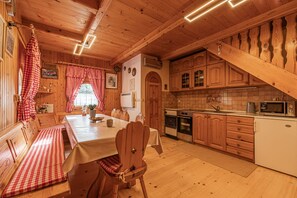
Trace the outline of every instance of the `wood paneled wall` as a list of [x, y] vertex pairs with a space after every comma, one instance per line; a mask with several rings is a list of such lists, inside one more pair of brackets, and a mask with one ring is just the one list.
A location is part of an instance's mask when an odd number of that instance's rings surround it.
[[[57, 64], [58, 72], [58, 79], [47, 79], [41, 78], [41, 86], [51, 87], [53, 93], [47, 94], [37, 94], [36, 98], [36, 102], [38, 105], [47, 103], [50, 104], [54, 104], [54, 112], [60, 114], [65, 113], [66, 105], [67, 100], [65, 95], [66, 85], [66, 79], [65, 75], [67, 66], [65, 65]], [[111, 69], [114, 67], [110, 65], [110, 62], [104, 61], [97, 59], [90, 58], [84, 57], [80, 57], [69, 54], [67, 54], [45, 50], [41, 50], [42, 63], [56, 63], [60, 61], [93, 66], [97, 66], [103, 68]], [[105, 109], [106, 109], [104, 113], [109, 113], [114, 108], [120, 108], [121, 79], [122, 74], [118, 73], [118, 89], [105, 89]], [[78, 109], [73, 112], [82, 112]]]
[[[6, 37], [6, 30], [7, 26], [5, 25], [3, 49], [3, 61], [0, 60], [0, 132], [4, 129], [13, 125], [16, 121], [17, 104], [14, 96], [17, 94], [17, 77], [19, 65], [19, 61], [18, 57], [19, 53], [19, 44], [20, 44], [18, 31], [15, 27], [12, 30], [14, 38], [14, 45], [13, 56], [8, 55], [5, 50], [6, 44], [5, 45]], [[5, 21], [8, 21], [12, 19], [8, 16], [7, 16], [5, 4], [0, 1], [0, 14]]]

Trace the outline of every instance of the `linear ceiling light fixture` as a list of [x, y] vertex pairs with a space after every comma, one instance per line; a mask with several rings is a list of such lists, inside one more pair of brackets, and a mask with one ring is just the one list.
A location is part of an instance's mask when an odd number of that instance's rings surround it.
[[233, 8], [248, 0], [210, 0], [205, 4], [195, 10], [183, 18], [189, 22], [192, 22], [202, 16], [213, 10], [227, 2], [229, 3], [232, 8]]
[[90, 49], [94, 42], [96, 38], [96, 35], [87, 34], [87, 35], [84, 40], [83, 44], [76, 44], [73, 52], [74, 55], [81, 55], [82, 52], [84, 48], [89, 49]]
[[83, 45], [80, 44], [76, 44], [73, 52], [74, 55], [79, 55], [77, 56], [81, 55], [82, 52], [84, 48]]
[[84, 46], [84, 48], [90, 49], [94, 42], [96, 38], [96, 35], [87, 34], [87, 35], [82, 45]]

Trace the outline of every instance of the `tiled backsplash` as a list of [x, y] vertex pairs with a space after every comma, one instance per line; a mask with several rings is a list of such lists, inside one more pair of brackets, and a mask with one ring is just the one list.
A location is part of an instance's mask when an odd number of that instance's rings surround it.
[[[164, 103], [163, 101], [164, 107], [176, 107], [180, 108], [201, 109], [209, 109], [211, 104], [220, 106], [222, 110], [233, 110], [246, 111], [246, 102], [255, 102], [258, 111], [258, 102], [263, 101], [270, 101], [274, 99], [290, 101], [294, 99], [280, 91], [270, 86], [264, 86], [262, 87], [234, 88], [226, 89], [202, 90], [196, 91], [192, 91], [178, 92], [173, 94], [167, 93], [164, 99], [164, 93], [163, 95]], [[212, 99], [212, 103], [208, 101]], [[174, 106], [175, 103], [178, 106]]]

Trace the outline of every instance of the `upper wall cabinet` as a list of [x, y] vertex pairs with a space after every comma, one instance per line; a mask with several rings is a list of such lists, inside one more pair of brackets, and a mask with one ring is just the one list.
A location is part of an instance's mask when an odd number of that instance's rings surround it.
[[226, 86], [231, 87], [241, 86], [245, 86], [249, 85], [249, 74], [246, 72], [227, 62], [226, 65]]
[[207, 88], [215, 88], [224, 87], [225, 85], [225, 63], [223, 62], [214, 64], [210, 65], [207, 65]]
[[217, 56], [209, 52], [207, 52], [207, 62], [206, 60], [207, 65], [213, 64], [220, 63], [224, 62], [224, 60]]
[[195, 67], [206, 66], [206, 51], [205, 51], [203, 52], [202, 52], [195, 54], [191, 57], [193, 57], [193, 66]]

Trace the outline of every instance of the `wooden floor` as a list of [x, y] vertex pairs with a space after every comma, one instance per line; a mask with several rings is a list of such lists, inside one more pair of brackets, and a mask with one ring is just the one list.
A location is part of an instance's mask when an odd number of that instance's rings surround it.
[[[293, 177], [274, 171], [265, 168], [259, 167], [250, 175], [246, 178], [230, 172], [226, 170], [200, 160], [192, 156], [176, 150], [176, 146], [186, 143], [181, 141], [177, 141], [167, 138], [162, 138], [164, 148], [164, 152], [160, 157], [154, 149], [148, 148], [145, 155], [145, 159], [148, 165], [148, 170], [144, 176], [145, 182], [149, 197], [154, 198], [182, 197], [189, 198], [193, 197], [202, 198], [212, 197], [221, 198], [255, 198], [259, 197], [266, 198], [293, 198], [297, 197], [297, 178]], [[137, 180], [137, 185], [129, 189], [120, 190], [119, 197], [125, 198], [130, 197], [143, 197], [139, 182]]]

